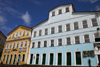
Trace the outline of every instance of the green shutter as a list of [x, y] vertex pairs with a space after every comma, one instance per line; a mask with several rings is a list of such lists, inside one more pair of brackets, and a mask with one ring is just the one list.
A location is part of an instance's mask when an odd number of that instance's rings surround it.
[[71, 53], [67, 53], [67, 65], [71, 65]]
[[3, 62], [5, 60], [5, 56], [7, 55], [4, 55]]
[[11, 54], [9, 65], [10, 63], [11, 65], [12, 56]]
[[32, 64], [33, 57], [33, 53], [32, 55], [31, 53], [30, 64]]
[[25, 54], [23, 54], [23, 58], [22, 60], [23, 62], [25, 58]]
[[50, 54], [50, 65], [53, 65], [53, 54]]
[[10, 55], [7, 55], [6, 64], [7, 64], [9, 56]]
[[80, 52], [76, 52], [76, 63], [77, 65], [81, 65], [81, 56]]
[[43, 65], [45, 65], [46, 55], [47, 54], [43, 54], [42, 66]]
[[62, 54], [60, 52], [58, 55], [58, 65], [61, 65], [62, 63]]
[[38, 64], [39, 60], [39, 54], [37, 54], [36, 57], [36, 64]]
[[15, 54], [13, 64], [15, 64], [16, 56]]
[[18, 57], [18, 61], [20, 61], [20, 54]]

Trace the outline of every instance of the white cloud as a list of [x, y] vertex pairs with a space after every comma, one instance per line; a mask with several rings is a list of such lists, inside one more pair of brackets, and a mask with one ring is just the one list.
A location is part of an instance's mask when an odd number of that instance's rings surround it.
[[0, 25], [4, 25], [5, 24], [7, 20], [2, 16], [0, 16]]
[[0, 27], [0, 29], [4, 30], [8, 32], [9, 32], [13, 29], [5, 26], [1, 26], [3, 27]]
[[80, 1], [87, 2], [94, 3], [98, 1], [99, 0], [77, 0]]
[[98, 5], [94, 8], [97, 10], [100, 10], [100, 5]]
[[27, 13], [21, 16], [23, 17], [21, 17], [24, 21], [26, 25], [30, 25], [31, 21], [31, 18], [28, 12], [25, 12]]
[[42, 3], [38, 1], [34, 1], [34, 3], [38, 5], [42, 5]]

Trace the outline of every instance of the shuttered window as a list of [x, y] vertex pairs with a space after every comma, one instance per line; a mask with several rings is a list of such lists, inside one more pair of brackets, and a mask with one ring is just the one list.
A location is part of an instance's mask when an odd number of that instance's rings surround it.
[[89, 37], [89, 35], [84, 35], [84, 39], [85, 43], [86, 43], [90, 42]]
[[60, 26], [62, 25], [58, 26], [58, 33], [62, 32], [62, 26]]
[[70, 24], [66, 24], [66, 31], [70, 31]]
[[54, 34], [55, 32], [55, 28], [53, 26], [51, 29], [51, 34]]
[[93, 19], [92, 20], [92, 26], [95, 27], [93, 26], [98, 26], [97, 19], [95, 18]]
[[71, 44], [71, 40], [69, 36], [67, 39], [66, 37], [66, 44], [69, 45]]
[[58, 46], [61, 46], [62, 44], [62, 39], [58, 39]]
[[75, 22], [74, 25], [74, 30], [80, 29], [78, 27], [78, 22]]
[[85, 19], [83, 22], [82, 20], [83, 26], [83, 28], [87, 28], [88, 27], [87, 22]]
[[44, 41], [44, 47], [47, 47], [47, 41]]
[[79, 44], [80, 43], [79, 36], [76, 36], [75, 39], [75, 44]]

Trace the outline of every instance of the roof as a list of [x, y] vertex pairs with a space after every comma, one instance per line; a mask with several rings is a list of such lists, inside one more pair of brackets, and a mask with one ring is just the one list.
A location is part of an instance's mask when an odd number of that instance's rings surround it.
[[98, 11], [78, 11], [76, 12], [71, 12], [74, 13], [88, 13], [89, 12], [89, 13], [100, 12]]
[[46, 20], [45, 20], [41, 22], [35, 26], [31, 27], [33, 30], [33, 28], [38, 26], [48, 20], [47, 18]]
[[30, 29], [32, 28], [26, 26], [20, 25], [7, 34], [8, 35], [16, 29], [21, 26], [22, 27], [24, 27]]
[[0, 33], [4, 35], [6, 37], [1, 31], [0, 32]]
[[66, 4], [60, 5], [50, 10], [49, 12], [61, 6], [72, 5], [72, 7], [74, 11], [75, 13], [75, 11], [74, 7], [72, 3], [68, 4]]

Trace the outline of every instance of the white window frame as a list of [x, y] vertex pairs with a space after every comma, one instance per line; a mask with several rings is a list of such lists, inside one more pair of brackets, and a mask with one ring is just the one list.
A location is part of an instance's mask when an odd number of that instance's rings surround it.
[[[57, 32], [60, 33], [64, 31], [59, 32], [59, 26], [63, 27], [61, 26], [63, 25], [59, 25], [57, 28]], [[62, 30], [62, 29], [61, 28], [61, 30]]]
[[[86, 42], [85, 41], [85, 36], [84, 38], [85, 35], [89, 35], [90, 34], [84, 34], [83, 36], [84, 40], [84, 43], [88, 43]], [[90, 41], [90, 36], [89, 37], [89, 41], [88, 44]]]
[[[65, 31], [67, 31], [66, 27], [67, 29], [67, 26], [66, 25], [69, 24], [70, 26], [71, 27], [71, 24], [69, 23], [67, 23], [65, 26]], [[70, 30], [68, 31], [71, 31], [71, 29], [70, 27]]]
[[[37, 48], [40, 48], [41, 48], [41, 42], [39, 40], [38, 43]], [[39, 41], [40, 43], [40, 47], [39, 46]]]
[[[48, 29], [47, 27], [44, 31], [44, 35], [47, 35], [48, 35]], [[47, 30], [47, 34], [46, 34], [46, 30]]]
[[[51, 30], [51, 34], [54, 34], [55, 32], [55, 27], [51, 27], [50, 32]], [[54, 33], [52, 33], [52, 28], [54, 28]]]
[[[74, 44], [80, 44], [80, 36], [74, 36]], [[76, 43], [75, 37], [79, 37], [79, 43]]]
[[56, 44], [59, 46], [62, 46], [64, 44], [62, 43], [63, 44], [59, 45], [58, 42], [59, 44], [59, 39], [60, 39], [62, 40], [62, 42], [64, 41], [62, 39], [62, 38], [59, 38], [58, 41], [57, 39], [58, 43]]
[[[42, 30], [39, 30], [38, 36], [42, 36]], [[41, 31], [41, 33], [40, 32]], [[41, 35], [40, 35], [41, 34]]]
[[78, 30], [79, 28], [79, 24], [78, 25], [78, 29], [75, 29], [74, 23], [79, 23], [78, 21], [77, 21], [73, 23], [73, 26], [74, 30]]
[[36, 33], [35, 32], [37, 31], [34, 31], [34, 33], [33, 37], [36, 37]]
[[96, 26], [93, 26], [92, 19], [96, 19], [97, 23], [97, 26], [99, 26], [99, 24], [97, 18], [92, 18], [91, 21], [91, 26], [94, 27]]
[[25, 29], [23, 32], [23, 36], [25, 36]]
[[[54, 47], [54, 43], [53, 46], [51, 46], [51, 42], [53, 40], [54, 41], [54, 39], [52, 39], [50, 40], [50, 47]], [[55, 43], [55, 42], [54, 42]]]
[[86, 21], [87, 23], [87, 27], [85, 28], [88, 28], [88, 21], [86, 20], [84, 20], [80, 23], [82, 23], [82, 28], [84, 28], [83, 25], [83, 21]]
[[43, 43], [43, 48], [45, 43], [44, 43], [46, 40], [46, 48], [47, 46], [47, 41], [46, 39]]
[[[66, 45], [71, 45], [71, 37], [66, 37], [65, 40]], [[67, 38], [70, 38], [70, 44], [67, 44]]]

